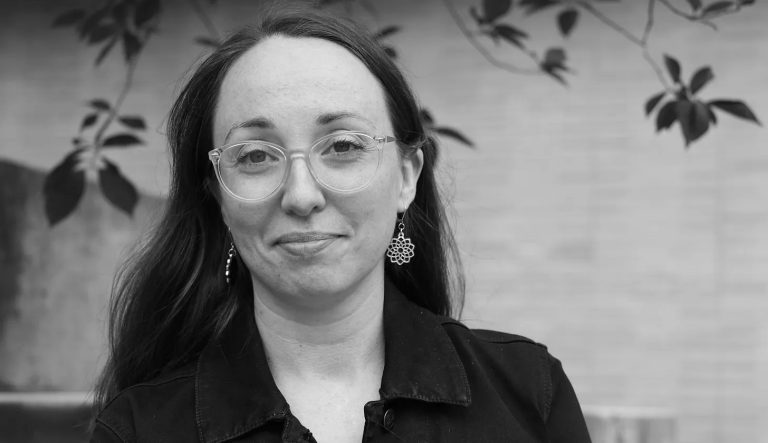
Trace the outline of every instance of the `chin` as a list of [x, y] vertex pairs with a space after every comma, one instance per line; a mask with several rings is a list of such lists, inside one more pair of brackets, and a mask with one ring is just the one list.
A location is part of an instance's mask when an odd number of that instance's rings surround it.
[[275, 294], [281, 293], [286, 297], [296, 297], [302, 299], [324, 299], [329, 300], [346, 297], [351, 294], [368, 280], [374, 279], [378, 268], [382, 267], [380, 271], [383, 276], [383, 261], [379, 266], [375, 265], [367, 270], [356, 267], [344, 266], [337, 260], [330, 263], [318, 263], [299, 269], [293, 269], [276, 275], [280, 276], [278, 280], [271, 279], [263, 280], [264, 285]]

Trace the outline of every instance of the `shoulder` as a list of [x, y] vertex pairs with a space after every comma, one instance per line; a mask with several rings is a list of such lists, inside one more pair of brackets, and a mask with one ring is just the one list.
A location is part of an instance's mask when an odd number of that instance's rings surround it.
[[[553, 395], [553, 381], [557, 376], [560, 366], [559, 361], [550, 354], [546, 346], [531, 339], [520, 335], [483, 329], [471, 329], [459, 321], [442, 317], [441, 322], [442, 327], [451, 340], [462, 362], [470, 380], [475, 380], [474, 384], [486, 384], [490, 391], [495, 391], [499, 396], [511, 401], [521, 403], [538, 411], [541, 418], [545, 420], [549, 414]], [[472, 391], [483, 390], [476, 385]]]
[[471, 329], [460, 321], [445, 317], [440, 317], [441, 326], [457, 348], [480, 354], [492, 353], [491, 357], [503, 360], [510, 360], [520, 364], [529, 364], [535, 366], [542, 364], [550, 357], [546, 346], [522, 335], [483, 329]]
[[192, 420], [194, 424], [195, 365], [190, 365], [159, 376], [154, 379], [126, 388], [109, 401], [96, 417], [95, 422], [97, 431], [112, 436], [115, 441], [131, 442], [137, 440], [145, 428], [161, 432], [184, 420]]

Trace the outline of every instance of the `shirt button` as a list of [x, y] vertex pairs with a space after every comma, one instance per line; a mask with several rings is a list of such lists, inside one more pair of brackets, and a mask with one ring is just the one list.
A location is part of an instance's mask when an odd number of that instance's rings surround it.
[[386, 429], [391, 429], [394, 423], [395, 418], [393, 409], [388, 409], [385, 411], [383, 424]]

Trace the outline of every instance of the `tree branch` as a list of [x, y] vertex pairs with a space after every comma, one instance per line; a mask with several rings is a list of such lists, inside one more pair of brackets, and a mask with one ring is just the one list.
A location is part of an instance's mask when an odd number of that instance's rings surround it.
[[[467, 28], [458, 12], [450, 0], [442, 0], [456, 24], [467, 39], [472, 45], [491, 65], [506, 71], [517, 74], [536, 75], [541, 75], [540, 71], [522, 68], [517, 66], [497, 59], [484, 47], [480, 44], [470, 30]], [[536, 60], [535, 54], [524, 50], [526, 54]]]
[[[643, 57], [648, 63], [665, 89], [673, 93], [672, 87], [667, 80], [661, 68], [651, 55], [648, 49], [648, 42], [651, 31], [654, 25], [655, 0], [648, 0], [647, 17], [642, 37], [637, 37], [595, 8], [591, 4], [586, 1], [582, 0], [575, 2], [581, 7], [602, 22], [619, 33], [629, 41], [635, 45], [641, 48]], [[658, 0], [663, 2], [667, 0]]]
[[[698, 22], [704, 25], [708, 26], [714, 30], [717, 30], [717, 26], [712, 22], [699, 16], [687, 13], [679, 9], [669, 2], [669, 0], [659, 0], [665, 7], [673, 13], [690, 21], [694, 22]], [[724, 15], [724, 13], [718, 15]]]
[[661, 84], [663, 85], [664, 89], [670, 92], [674, 92], [673, 87], [669, 83], [666, 78], [663, 71], [653, 58], [647, 48], [648, 47], [643, 47], [643, 51], [642, 49], [644, 59], [646, 60], [654, 71]]
[[215, 25], [206, 12], [203, 7], [199, 4], [198, 0], [187, 0], [190, 4], [207, 30], [207, 31], [217, 42], [221, 42], [221, 37]]
[[647, 13], [647, 18], [646, 23], [642, 37], [641, 42], [644, 47], [647, 46], [648, 41], [654, 24], [654, 12], [656, 0], [649, 0], [648, 4]]
[[643, 42], [642, 39], [635, 36], [612, 20], [594, 7], [591, 3], [582, 0], [575, 3], [591, 14], [606, 25], [613, 29], [627, 39], [636, 45], [643, 46]]
[[118, 112], [132, 85], [133, 81], [133, 77], [136, 67], [138, 57], [134, 57], [128, 64], [125, 81], [114, 104], [110, 109], [107, 117], [94, 135], [94, 146], [97, 150], [101, 148], [102, 138], [104, 133], [117, 116]]

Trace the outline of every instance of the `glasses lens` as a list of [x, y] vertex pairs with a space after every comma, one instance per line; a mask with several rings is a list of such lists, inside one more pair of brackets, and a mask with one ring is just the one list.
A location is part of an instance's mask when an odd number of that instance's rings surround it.
[[219, 161], [219, 170], [223, 184], [234, 194], [244, 199], [255, 200], [266, 197], [276, 190], [280, 185], [286, 172], [287, 162], [285, 155], [277, 148], [264, 143], [254, 142], [248, 142], [231, 146], [224, 150]]
[[377, 147], [378, 143], [375, 139], [367, 135], [358, 133], [341, 133], [330, 135], [319, 140], [313, 147], [310, 154], [310, 162], [317, 179], [329, 188], [341, 191], [352, 191], [363, 187], [368, 184], [375, 174], [378, 168], [380, 160], [380, 151]]

